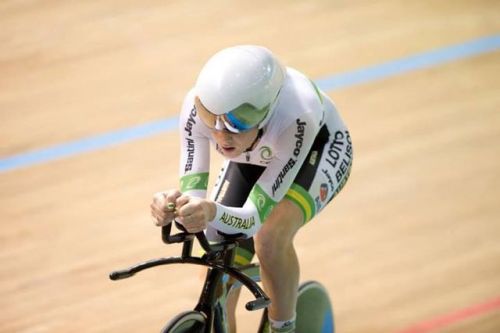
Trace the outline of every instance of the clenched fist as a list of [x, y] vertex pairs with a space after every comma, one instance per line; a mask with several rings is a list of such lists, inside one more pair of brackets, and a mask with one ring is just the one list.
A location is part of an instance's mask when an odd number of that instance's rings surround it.
[[163, 226], [167, 225], [172, 222], [176, 215], [176, 200], [183, 194], [177, 190], [168, 190], [170, 191], [160, 192], [156, 193], [153, 197], [153, 200], [150, 206], [151, 208], [151, 214], [156, 225], [159, 226]]
[[183, 194], [177, 190], [170, 190], [163, 192], [159, 192], [154, 195], [151, 207], [151, 213], [154, 221], [157, 226], [163, 226], [172, 222], [174, 218], [185, 227], [188, 232], [193, 233], [199, 232], [206, 229], [209, 222], [215, 218], [216, 212], [216, 204], [212, 201]]

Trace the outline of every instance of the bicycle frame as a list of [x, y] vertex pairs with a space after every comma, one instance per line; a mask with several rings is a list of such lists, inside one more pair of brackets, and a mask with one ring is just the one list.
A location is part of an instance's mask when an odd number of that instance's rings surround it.
[[[233, 267], [235, 251], [237, 244], [237, 240], [227, 240], [220, 243], [210, 244], [202, 232], [193, 235], [186, 232], [182, 232], [175, 235], [170, 235], [172, 224], [162, 227], [162, 239], [166, 244], [183, 243], [182, 252], [180, 257], [159, 258], [140, 263], [126, 269], [112, 272], [109, 277], [113, 280], [128, 278], [143, 270], [162, 265], [177, 264], [193, 264], [208, 267], [206, 278], [197, 304], [194, 310], [203, 313], [206, 317], [205, 332], [229, 332], [226, 307], [226, 302], [229, 294], [242, 285], [246, 286], [256, 299], [246, 304], [246, 309], [250, 311], [265, 308], [270, 304], [270, 300], [257, 283], [260, 279], [259, 269], [258, 265], [251, 264], [239, 269]], [[193, 242], [195, 237], [206, 252], [202, 257], [192, 257]], [[176, 226], [181, 229], [180, 224]]]
[[[228, 332], [229, 330], [227, 317], [226, 304], [229, 295], [242, 285], [240, 275], [236, 281], [234, 275], [228, 272], [224, 272], [220, 269], [216, 267], [212, 267], [208, 269], [205, 281], [197, 304], [195, 310], [204, 313], [207, 319], [207, 327], [213, 327], [214, 332]], [[258, 273], [259, 267], [256, 265], [249, 265], [241, 269], [240, 273], [246, 278], [250, 278], [254, 282], [260, 281], [260, 276]], [[247, 310], [257, 310], [268, 304], [255, 304], [255, 302], [251, 302], [246, 305]]]

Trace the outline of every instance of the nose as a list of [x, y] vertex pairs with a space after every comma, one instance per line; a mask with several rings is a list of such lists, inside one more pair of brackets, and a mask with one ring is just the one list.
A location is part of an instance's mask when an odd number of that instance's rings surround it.
[[222, 142], [228, 144], [232, 143], [232, 133], [226, 130], [221, 130], [223, 131], [213, 131], [213, 135], [217, 141]]

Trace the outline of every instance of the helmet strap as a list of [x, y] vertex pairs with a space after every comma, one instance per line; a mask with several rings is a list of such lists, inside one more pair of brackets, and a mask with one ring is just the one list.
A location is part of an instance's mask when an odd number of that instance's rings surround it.
[[253, 150], [262, 136], [264, 131], [263, 131], [262, 127], [258, 132], [256, 137], [250, 146], [245, 151], [245, 152], [249, 152]]

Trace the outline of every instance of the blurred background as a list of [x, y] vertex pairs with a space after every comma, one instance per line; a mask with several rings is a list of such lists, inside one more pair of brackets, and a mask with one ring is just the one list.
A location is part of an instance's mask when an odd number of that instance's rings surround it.
[[[296, 241], [301, 267], [301, 281], [316, 279], [326, 286], [333, 301], [337, 332], [500, 332], [500, 321], [500, 1], [365, 1], [158, 1], [1, 1], [0, 5], [0, 296], [0, 332], [157, 332], [172, 315], [195, 306], [201, 284], [197, 267], [162, 267], [119, 282], [109, 281], [108, 272], [146, 259], [180, 254], [178, 246], [164, 246], [148, 212], [153, 193], [177, 185], [179, 145], [176, 123], [182, 100], [207, 58], [220, 49], [234, 44], [261, 44], [271, 49], [285, 64], [303, 71], [332, 97], [351, 132], [355, 154], [352, 176], [341, 194], [316, 219], [301, 230]], [[251, 313], [239, 307], [239, 332], [254, 332], [261, 313]], [[215, 153], [211, 182], [222, 160]]]

